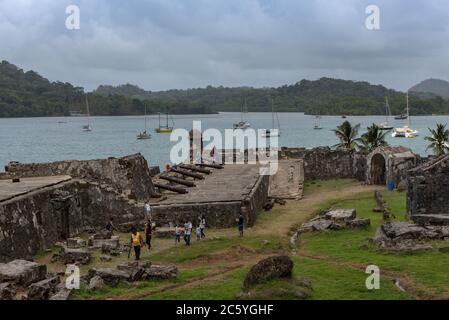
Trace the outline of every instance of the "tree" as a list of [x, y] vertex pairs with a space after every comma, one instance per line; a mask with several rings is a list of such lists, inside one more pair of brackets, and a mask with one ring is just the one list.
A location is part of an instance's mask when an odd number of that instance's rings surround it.
[[339, 126], [335, 129], [333, 131], [340, 141], [340, 143], [333, 146], [339, 149], [343, 149], [354, 150], [358, 145], [361, 140], [360, 138], [357, 138], [360, 126], [360, 124], [354, 125], [353, 127], [349, 121], [345, 121]]
[[387, 133], [388, 132], [383, 132], [376, 124], [372, 124], [370, 127], [367, 127], [367, 132], [363, 134], [361, 138], [361, 142], [360, 151], [364, 153], [368, 153], [372, 151], [378, 147], [387, 145], [389, 144], [385, 141], [385, 137]]
[[449, 151], [449, 130], [447, 129], [445, 124], [437, 124], [437, 125], [436, 129], [434, 129], [428, 128], [432, 135], [431, 136], [427, 136], [426, 135], [425, 140], [431, 142], [428, 146], [426, 150], [431, 149], [432, 149], [435, 155], [438, 156], [445, 154]]

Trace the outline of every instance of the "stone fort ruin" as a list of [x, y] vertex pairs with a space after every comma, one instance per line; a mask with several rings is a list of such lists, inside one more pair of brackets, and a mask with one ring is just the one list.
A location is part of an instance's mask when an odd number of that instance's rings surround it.
[[419, 166], [425, 161], [405, 147], [380, 147], [368, 155], [344, 150], [333, 150], [327, 147], [311, 149], [299, 148], [283, 148], [279, 150], [279, 169], [276, 175], [271, 177], [260, 175], [258, 164], [227, 164], [223, 165], [203, 164], [181, 164], [162, 173], [157, 167], [149, 167], [147, 161], [139, 154], [124, 157], [93, 160], [27, 164], [10, 163], [0, 177], [0, 261], [8, 261], [18, 258], [30, 258], [40, 250], [50, 247], [55, 243], [86, 231], [95, 231], [103, 228], [110, 217], [122, 232], [128, 232], [132, 226], [142, 226], [146, 217], [142, 206], [147, 201], [152, 204], [152, 218], [158, 227], [169, 226], [189, 219], [195, 223], [198, 215], [205, 215], [208, 227], [230, 227], [235, 225], [235, 218], [243, 213], [249, 226], [255, 223], [258, 214], [269, 199], [302, 199], [304, 179], [355, 178], [363, 183], [384, 185], [391, 179], [396, 186], [408, 180], [408, 210], [410, 216], [447, 212], [441, 190], [445, 190], [445, 165], [447, 158], [435, 163]]

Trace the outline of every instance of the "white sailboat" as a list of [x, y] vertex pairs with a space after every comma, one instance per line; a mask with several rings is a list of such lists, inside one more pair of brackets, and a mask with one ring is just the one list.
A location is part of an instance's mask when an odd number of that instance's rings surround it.
[[274, 103], [272, 98], [271, 102], [272, 124], [272, 129], [276, 129], [275, 119], [276, 117], [277, 127], [277, 131], [271, 131], [271, 129], [266, 129], [264, 134], [262, 135], [265, 137], [279, 137], [280, 135], [280, 125], [278, 116], [277, 112], [274, 111]]
[[92, 131], [92, 127], [90, 123], [90, 115], [88, 99], [87, 93], [85, 97], [86, 101], [87, 117], [87, 125], [83, 125], [82, 129], [84, 132], [88, 132]]
[[392, 137], [409, 138], [414, 138], [418, 136], [418, 131], [411, 128], [410, 125], [409, 103], [409, 99], [408, 90], [407, 92], [407, 104], [406, 111], [407, 121], [407, 125], [401, 128], [394, 128], [392, 133]]
[[247, 122], [245, 114], [247, 114], [248, 113], [247, 108], [247, 101], [245, 97], [245, 99], [244, 106], [242, 106], [241, 117], [241, 121], [237, 123], [236, 122], [233, 126], [234, 129], [246, 129], [250, 127], [251, 127], [251, 123]]
[[386, 99], [385, 105], [386, 111], [386, 121], [382, 123], [378, 126], [380, 130], [390, 130], [394, 128], [393, 126], [389, 124], [389, 118], [391, 115], [391, 110], [388, 101], [388, 97], [384, 98]]
[[136, 136], [138, 140], [144, 140], [151, 139], [151, 134], [147, 133], [147, 110], [145, 105], [145, 130], [142, 132], [141, 132]]

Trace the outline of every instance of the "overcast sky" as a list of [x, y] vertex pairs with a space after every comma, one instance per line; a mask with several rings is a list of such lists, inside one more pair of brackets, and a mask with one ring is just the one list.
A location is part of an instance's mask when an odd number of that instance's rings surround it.
[[[431, 77], [449, 80], [449, 4], [447, 0], [338, 0], [136, 0], [0, 0], [0, 60], [6, 60], [26, 70], [34, 70], [51, 80], [67, 81], [91, 90], [102, 84], [132, 83], [148, 90], [201, 87], [209, 85], [239, 86], [243, 85], [259, 87], [292, 84], [302, 79], [316, 79], [323, 76], [356, 80], [363, 80], [401, 90], [405, 90], [420, 81]], [[380, 30], [372, 31], [365, 28], [366, 8], [370, 3], [380, 7]], [[66, 7], [75, 3], [80, 9], [80, 30], [68, 30], [65, 25]]]

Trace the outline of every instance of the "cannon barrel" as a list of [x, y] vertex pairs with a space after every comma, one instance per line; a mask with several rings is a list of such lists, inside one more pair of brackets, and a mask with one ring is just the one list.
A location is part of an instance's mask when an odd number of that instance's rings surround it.
[[178, 166], [181, 168], [190, 170], [202, 173], [209, 175], [211, 172], [211, 170], [199, 167], [192, 165], [191, 165], [182, 164]]
[[192, 172], [185, 170], [172, 168], [171, 171], [177, 173], [187, 176], [192, 177], [196, 179], [200, 179], [200, 180], [204, 179], [204, 176], [200, 174]]
[[154, 183], [154, 186], [158, 188], [167, 190], [182, 194], [185, 194], [189, 192], [185, 189], [185, 188], [168, 185], [159, 183]]
[[195, 183], [191, 181], [186, 180], [181, 178], [170, 176], [160, 175], [159, 178], [165, 180], [175, 183], [183, 185], [189, 187], [195, 187]]

